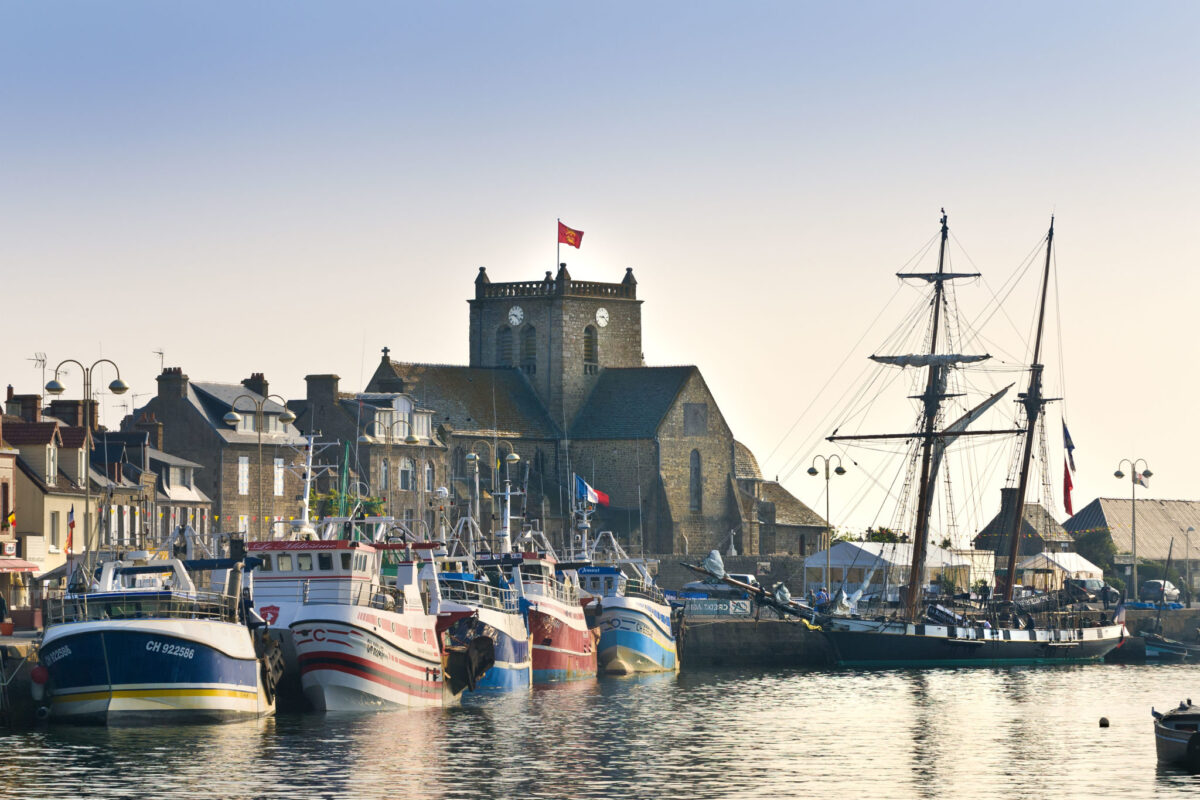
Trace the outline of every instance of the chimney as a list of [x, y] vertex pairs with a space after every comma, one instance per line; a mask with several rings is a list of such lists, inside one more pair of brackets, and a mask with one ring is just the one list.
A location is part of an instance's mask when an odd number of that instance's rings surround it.
[[264, 397], [268, 394], [269, 388], [268, 382], [265, 378], [263, 373], [259, 372], [252, 374], [249, 378], [242, 381], [242, 385], [246, 388]]
[[165, 368], [157, 378], [158, 386], [158, 396], [163, 399], [172, 398], [186, 398], [188, 389], [188, 376], [182, 373], [181, 367]]
[[41, 421], [42, 413], [41, 396], [36, 394], [11, 394], [6, 403], [7, 413], [19, 417], [26, 422], [36, 423]]
[[49, 414], [63, 421], [66, 425], [74, 427], [82, 426], [84, 417], [84, 401], [80, 400], [56, 398], [50, 401]]
[[340, 378], [334, 374], [317, 374], [304, 376], [307, 386], [307, 399], [311, 405], [319, 402], [330, 404], [336, 401]]
[[143, 412], [141, 416], [134, 425], [135, 430], [148, 433], [150, 446], [158, 450], [162, 451], [163, 433], [163, 424], [156, 419], [156, 415]]

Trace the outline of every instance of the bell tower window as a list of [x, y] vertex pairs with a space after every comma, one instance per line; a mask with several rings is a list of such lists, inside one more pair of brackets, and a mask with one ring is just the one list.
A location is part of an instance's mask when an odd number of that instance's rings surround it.
[[522, 328], [520, 336], [520, 363], [522, 371], [530, 375], [536, 374], [536, 328], [532, 325], [527, 325]]
[[497, 333], [496, 346], [496, 366], [507, 367], [513, 365], [513, 349], [512, 332], [511, 328], [504, 326], [499, 329]]
[[584, 331], [583, 353], [584, 369], [584, 374], [597, 374], [599, 370], [598, 345], [598, 333], [596, 328], [589, 324]]

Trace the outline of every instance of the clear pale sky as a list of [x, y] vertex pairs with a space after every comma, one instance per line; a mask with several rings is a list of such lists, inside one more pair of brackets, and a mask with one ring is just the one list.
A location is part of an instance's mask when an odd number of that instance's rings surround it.
[[[1200, 499], [1196, 451], [1198, 244], [1200, 7], [1193, 3], [425, 3], [271, 3], [0, 3], [0, 256], [4, 277], [0, 380], [28, 393], [44, 382], [29, 357], [115, 359], [141, 405], [155, 389], [159, 350], [194, 379], [234, 382], [262, 370], [276, 392], [299, 397], [305, 373], [337, 372], [346, 389], [361, 388], [385, 344], [403, 361], [467, 362], [467, 300], [479, 264], [497, 281], [535, 279], [554, 266], [555, 217], [586, 232], [583, 249], [563, 253], [576, 278], [615, 281], [632, 265], [639, 281], [648, 364], [698, 363], [736, 435], [756, 452], [767, 475], [792, 472], [785, 485], [823, 512], [821, 483], [803, 474], [829, 411], [843, 385], [817, 393], [848, 355], [850, 378], [879, 339], [850, 350], [897, 287], [892, 274], [935, 232], [942, 205], [965, 252], [997, 287], [1031, 250], [1055, 212], [1069, 421], [1077, 447], [1076, 505], [1130, 491], [1111, 474], [1122, 457], [1146, 457], [1155, 475], [1146, 497]], [[849, 499], [864, 479], [853, 469], [834, 492], [834, 522], [867, 525], [874, 513]], [[105, 397], [105, 419], [115, 426], [124, 410]], [[1024, 328], [1033, 310], [1024, 300], [1013, 317]]]

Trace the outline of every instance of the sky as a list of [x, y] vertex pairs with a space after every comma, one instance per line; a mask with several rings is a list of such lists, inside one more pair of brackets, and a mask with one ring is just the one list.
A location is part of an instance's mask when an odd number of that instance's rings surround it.
[[[940, 208], [949, 212], [956, 268], [978, 268], [987, 280], [959, 288], [986, 298], [1026, 259], [1056, 214], [1056, 358], [1076, 449], [1075, 505], [1131, 489], [1111, 475], [1122, 458], [1144, 458], [1155, 475], [1144, 497], [1200, 499], [1197, 353], [1198, 86], [1200, 7], [1193, 3], [1023, 2], [987, 4], [905, 2], [316, 3], [0, 2], [0, 265], [5, 281], [0, 380], [28, 393], [45, 383], [33, 357], [115, 360], [133, 396], [104, 398], [104, 421], [116, 426], [127, 403], [149, 399], [161, 361], [199, 380], [235, 382], [260, 370], [285, 397], [302, 396], [304, 374], [336, 372], [347, 389], [361, 388], [386, 344], [401, 361], [467, 362], [467, 303], [480, 264], [494, 281], [537, 279], [555, 264], [555, 218], [586, 232], [583, 248], [562, 255], [575, 278], [616, 282], [631, 265], [639, 283], [648, 364], [698, 364], [736, 436], [755, 451], [764, 470], [824, 513], [823, 482], [804, 473], [845, 404], [840, 399], [879, 340], [861, 336], [895, 311], [896, 273], [936, 232]], [[833, 521], [851, 528], [881, 522], [865, 464], [854, 463], [830, 499]], [[1027, 329], [1034, 301], [1022, 294], [1012, 327]], [[63, 382], [77, 395], [81, 378], [70, 372]]]

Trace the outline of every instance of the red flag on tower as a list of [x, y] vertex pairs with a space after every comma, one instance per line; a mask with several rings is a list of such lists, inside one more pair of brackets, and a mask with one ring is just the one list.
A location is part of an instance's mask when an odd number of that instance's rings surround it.
[[579, 250], [584, 232], [572, 229], [558, 221], [558, 241], [560, 244], [565, 243]]

